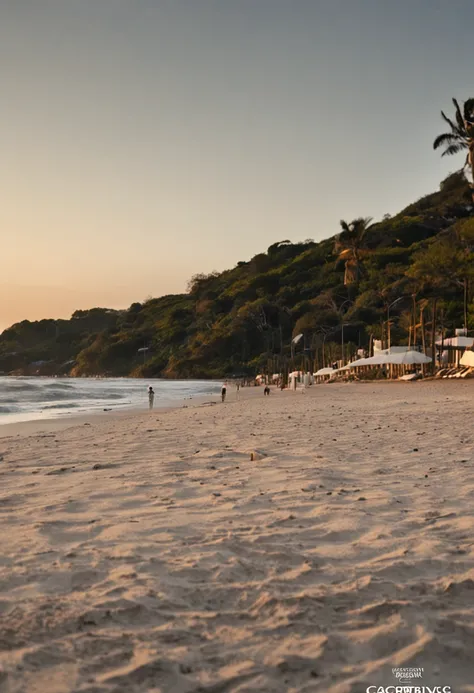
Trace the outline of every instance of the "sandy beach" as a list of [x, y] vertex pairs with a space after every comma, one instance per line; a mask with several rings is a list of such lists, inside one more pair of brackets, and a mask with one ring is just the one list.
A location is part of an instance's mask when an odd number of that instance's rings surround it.
[[0, 440], [0, 690], [10, 693], [285, 693], [366, 691], [367, 687], [397, 685], [393, 667], [422, 667], [424, 677], [416, 685], [451, 686], [453, 691], [474, 691], [472, 653], [474, 642], [474, 448], [472, 430], [473, 382], [433, 382], [317, 385], [305, 393], [275, 392], [265, 399], [262, 388], [243, 389], [239, 402], [231, 391], [227, 402], [110, 418], [93, 418], [66, 426], [16, 430]]

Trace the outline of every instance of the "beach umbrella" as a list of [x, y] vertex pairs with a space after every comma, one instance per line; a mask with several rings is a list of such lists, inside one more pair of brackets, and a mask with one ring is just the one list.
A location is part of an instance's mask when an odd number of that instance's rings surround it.
[[370, 363], [369, 358], [362, 358], [358, 359], [355, 361], [351, 362], [348, 364], [349, 368], [353, 368], [361, 366], [370, 365]]
[[318, 376], [329, 375], [335, 372], [334, 369], [333, 369], [329, 367], [319, 369], [316, 373], [312, 374], [315, 376]]
[[404, 365], [425, 364], [431, 362], [431, 358], [420, 352], [412, 350], [404, 352], [388, 353], [385, 351], [368, 358], [360, 359], [349, 364], [350, 367], [386, 365]]
[[348, 364], [350, 369], [351, 368], [362, 366], [378, 365], [382, 365], [387, 362], [384, 360], [386, 356], [383, 352], [370, 357], [359, 359], [355, 361]]
[[385, 363], [389, 364], [400, 365], [417, 365], [431, 363], [432, 359], [425, 354], [421, 352], [410, 350], [410, 351], [392, 354], [388, 354], [385, 358], [386, 358]]

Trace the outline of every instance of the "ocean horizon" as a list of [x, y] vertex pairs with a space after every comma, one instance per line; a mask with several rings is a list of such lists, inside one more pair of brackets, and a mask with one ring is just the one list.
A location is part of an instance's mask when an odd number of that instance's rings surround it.
[[67, 378], [32, 376], [0, 376], [0, 425], [28, 421], [57, 418], [103, 411], [148, 408], [148, 385], [152, 386], [155, 392], [154, 407], [159, 408], [175, 405], [180, 402], [198, 397], [218, 394], [220, 390], [220, 382], [199, 380], [177, 380], [122, 378]]

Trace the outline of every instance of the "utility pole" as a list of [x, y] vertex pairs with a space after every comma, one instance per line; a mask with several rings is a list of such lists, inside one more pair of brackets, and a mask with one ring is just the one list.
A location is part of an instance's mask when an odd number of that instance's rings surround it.
[[388, 346], [389, 351], [391, 347], [391, 332], [390, 313], [390, 309], [406, 297], [399, 297], [399, 298], [392, 302], [387, 308], [387, 328]]
[[339, 309], [341, 316], [341, 349], [342, 363], [343, 367], [345, 365], [344, 350], [344, 317], [342, 313], [342, 311], [343, 307], [347, 304], [352, 304], [352, 302], [349, 298], [342, 303], [342, 304], [339, 308]]

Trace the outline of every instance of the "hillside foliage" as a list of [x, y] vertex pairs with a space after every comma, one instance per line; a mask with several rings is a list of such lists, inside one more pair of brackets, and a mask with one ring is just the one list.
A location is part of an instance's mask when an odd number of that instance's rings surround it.
[[[456, 327], [474, 327], [471, 285], [474, 253], [474, 213], [469, 184], [461, 171], [443, 181], [439, 190], [418, 200], [396, 215], [372, 224], [369, 218], [342, 223], [342, 233], [322, 241], [277, 242], [248, 261], [239, 263], [231, 270], [193, 276], [185, 294], [154, 298], [120, 311], [98, 308], [75, 312], [69, 320], [22, 321], [0, 335], [0, 370], [5, 373], [26, 373], [186, 378], [228, 376], [280, 371], [291, 366], [313, 368], [368, 346], [372, 339], [387, 339], [389, 323], [392, 344], [429, 342], [430, 330], [451, 334]], [[292, 338], [300, 333], [304, 337], [292, 347]]]

